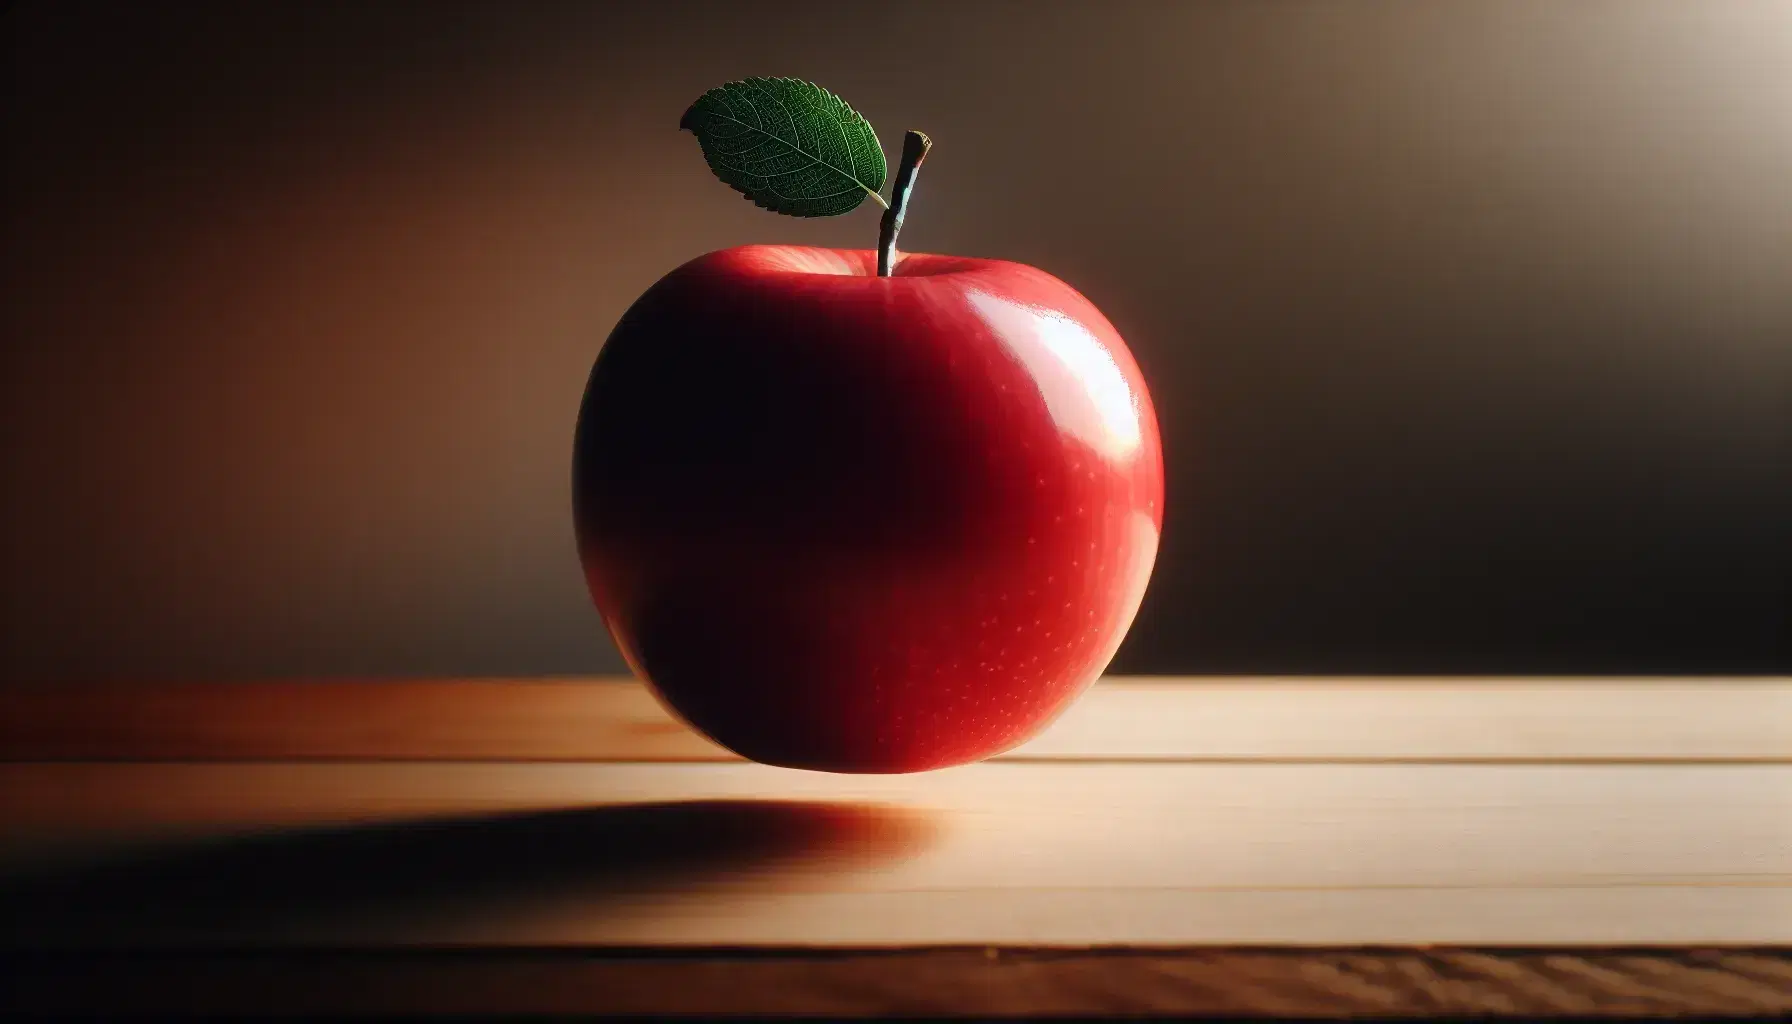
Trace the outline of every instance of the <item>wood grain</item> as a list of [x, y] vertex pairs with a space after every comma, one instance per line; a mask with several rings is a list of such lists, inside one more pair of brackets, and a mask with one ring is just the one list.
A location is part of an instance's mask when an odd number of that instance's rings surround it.
[[12, 944], [480, 946], [693, 945], [907, 946], [920, 944], [1655, 945], [1792, 943], [1792, 765], [1278, 764], [995, 763], [909, 776], [833, 776], [744, 764], [16, 764], [0, 766], [0, 815], [13, 913], [2, 927]]
[[[1115, 678], [1100, 682], [1045, 734], [1008, 755], [1007, 759], [1413, 761], [1792, 761], [1792, 679], [1161, 679]], [[0, 690], [0, 758], [8, 760], [270, 760], [349, 759], [644, 761], [731, 761], [737, 758], [681, 725], [636, 681], [608, 678], [584, 680], [413, 680], [88, 686]]]
[[1032, 744], [986, 764], [913, 776], [830, 776], [745, 764], [687, 730], [636, 683], [622, 680], [460, 680], [94, 687], [0, 691], [0, 944], [9, 968], [0, 1007], [17, 1014], [241, 1016], [812, 1013], [832, 1016], [1114, 1014], [1304, 1016], [1756, 1016], [1792, 1010], [1792, 680], [1137, 680], [1105, 680]]
[[1432, 950], [1428, 951], [1108, 950], [1104, 951], [933, 949], [884, 953], [779, 951], [758, 955], [712, 950], [677, 956], [516, 951], [432, 951], [412, 953], [202, 954], [107, 956], [29, 956], [16, 961], [17, 979], [0, 1003], [13, 1014], [186, 1015], [253, 1017], [677, 1014], [752, 1014], [1022, 1016], [1083, 1014], [1344, 1017], [1510, 1016], [1527, 1019], [1659, 1016], [1740, 1017], [1792, 1012], [1792, 955], [1772, 950], [1588, 951]]

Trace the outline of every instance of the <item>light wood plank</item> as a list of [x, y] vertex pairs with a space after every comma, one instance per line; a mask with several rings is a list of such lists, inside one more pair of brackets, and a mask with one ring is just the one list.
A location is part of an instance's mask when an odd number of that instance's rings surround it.
[[513, 945], [1332, 944], [1792, 944], [1792, 765], [988, 764], [915, 776], [843, 777], [742, 765], [413, 764], [21, 765], [0, 765], [0, 811], [14, 913], [5, 927], [9, 943], [182, 942]]
[[1106, 680], [1042, 736], [1014, 752], [1017, 757], [1179, 758], [1263, 760], [1614, 761], [1792, 761], [1792, 679], [1287, 679], [1265, 678], [1197, 680], [1131, 677]]
[[[1008, 755], [1007, 759], [1416, 761], [1792, 761], [1792, 679], [1147, 679], [1120, 677], [1101, 681], [1046, 733]], [[331, 759], [693, 761], [737, 760], [671, 717], [639, 682], [596, 680], [416, 680], [144, 685], [0, 690], [0, 758], [16, 761], [77, 759], [268, 760]]]

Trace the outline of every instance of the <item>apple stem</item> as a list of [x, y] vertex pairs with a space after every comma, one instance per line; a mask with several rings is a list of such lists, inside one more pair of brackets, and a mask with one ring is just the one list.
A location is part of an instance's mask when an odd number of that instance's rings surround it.
[[896, 258], [896, 240], [902, 226], [917, 172], [931, 145], [931, 141], [923, 132], [909, 130], [905, 135], [902, 153], [892, 189], [891, 199], [881, 221], [878, 254], [878, 275], [885, 278], [892, 275]]

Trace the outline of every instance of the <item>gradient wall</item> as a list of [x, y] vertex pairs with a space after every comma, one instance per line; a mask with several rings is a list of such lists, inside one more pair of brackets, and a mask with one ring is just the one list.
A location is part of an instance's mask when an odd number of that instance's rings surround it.
[[1111, 316], [1152, 380], [1166, 436], [1170, 508], [1157, 577], [1116, 669], [1157, 672], [1784, 672], [1792, 377], [1792, 4], [1771, 2], [927, 3], [901, 4], [15, 5], [9, 9], [5, 282], [6, 676], [9, 680], [573, 672], [618, 668], [583, 591], [569, 524], [569, 440], [587, 369], [608, 329], [636, 294], [687, 257], [752, 240], [871, 247], [876, 211], [810, 223], [757, 211], [713, 179], [677, 117], [704, 88], [753, 73], [817, 79], [863, 110], [891, 148], [913, 126], [936, 140], [904, 233], [904, 248], [1031, 261], [1076, 284]]

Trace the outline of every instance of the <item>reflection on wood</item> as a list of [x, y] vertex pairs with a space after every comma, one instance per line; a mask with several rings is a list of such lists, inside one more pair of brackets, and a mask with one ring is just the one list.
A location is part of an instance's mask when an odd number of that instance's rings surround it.
[[[1622, 761], [1627, 760], [1792, 761], [1792, 681], [1784, 679], [1404, 679], [1400, 680], [1148, 679], [1104, 679], [1045, 734], [1009, 755], [1010, 759], [1046, 758], [1254, 760]], [[97, 759], [360, 759], [698, 761], [737, 759], [676, 722], [637, 682], [612, 678], [595, 680], [338, 681], [0, 690], [0, 758], [10, 760]]]

